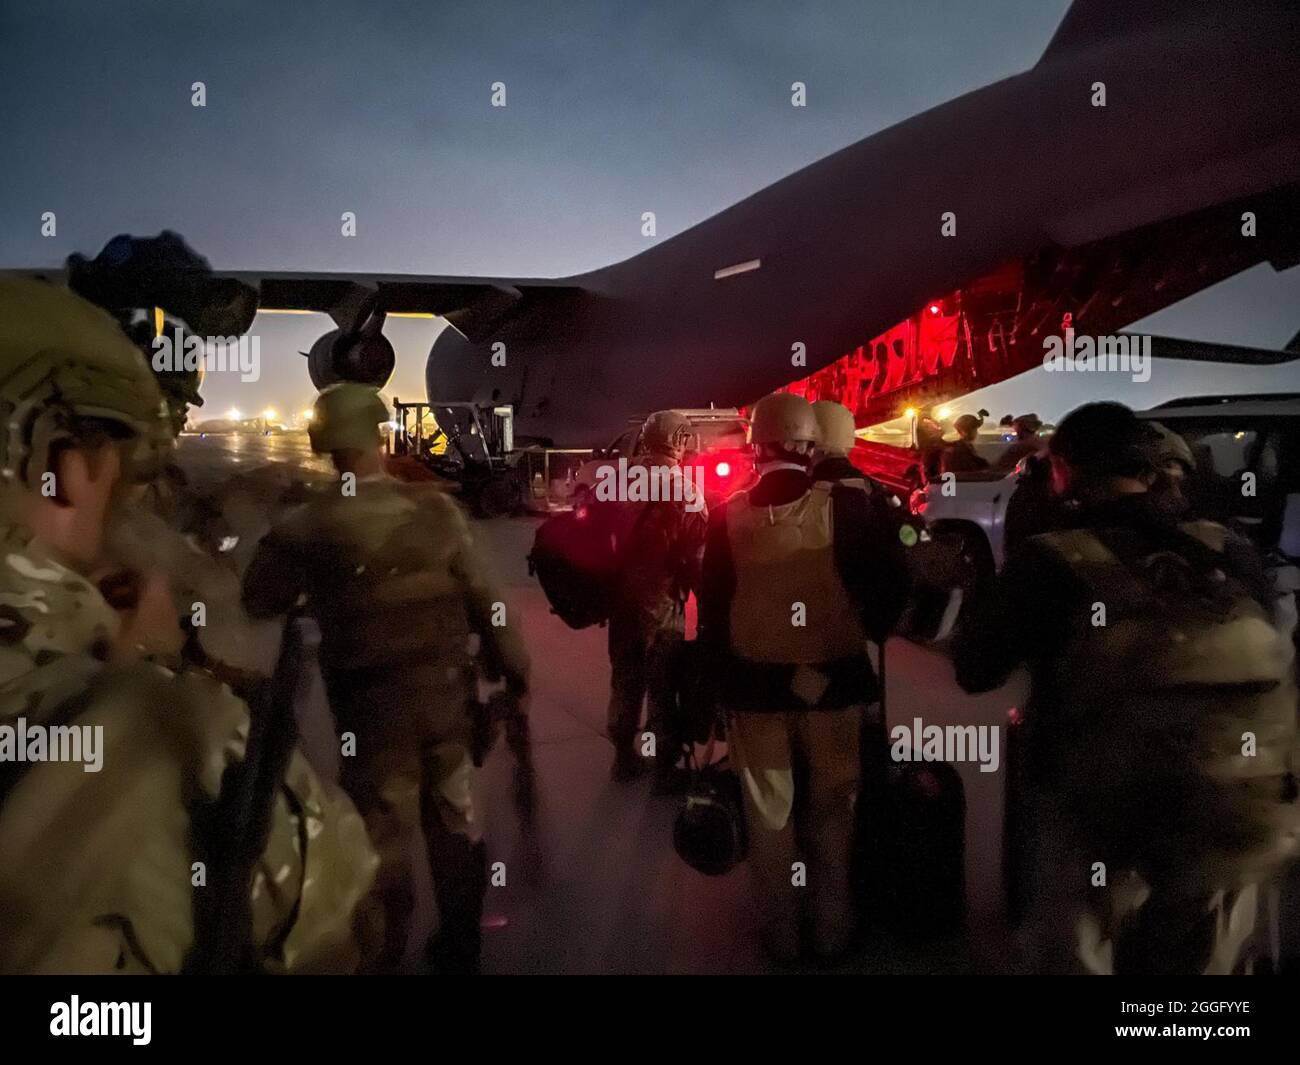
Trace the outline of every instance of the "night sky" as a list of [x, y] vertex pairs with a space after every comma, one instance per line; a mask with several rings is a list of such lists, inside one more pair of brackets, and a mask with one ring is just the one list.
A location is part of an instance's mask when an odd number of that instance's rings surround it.
[[[1069, 0], [841, 0], [837, 2], [553, 3], [500, 0], [473, 3], [35, 2], [0, 0], [0, 115], [7, 149], [0, 171], [0, 267], [54, 266], [73, 250], [93, 255], [115, 233], [177, 229], [218, 267], [231, 269], [563, 276], [626, 258], [831, 152], [936, 104], [1032, 66], [1045, 47]], [[1300, 328], [1300, 274], [1259, 268], [1134, 327], [1173, 335], [1279, 347]], [[1164, 364], [1139, 391], [1108, 375], [1061, 385], [1037, 372], [977, 398], [996, 411], [1034, 408], [1049, 418], [1102, 392], [1144, 407], [1183, 392], [1300, 389], [1300, 370], [1221, 370]], [[229, 408], [299, 410], [313, 395], [299, 351], [329, 326], [327, 318], [262, 316], [254, 328], [262, 337], [263, 378], [253, 386], [230, 375], [208, 377], [204, 417]], [[402, 320], [387, 329], [400, 358], [390, 393], [422, 399], [423, 361], [438, 322]], [[791, 81], [808, 85], [808, 107], [789, 106]], [[641, 236], [641, 213], [656, 212], [658, 236]], [[505, 82], [507, 107], [490, 107], [491, 85]], [[343, 211], [357, 213], [357, 236], [339, 233]], [[191, 106], [191, 84], [205, 82], [207, 107]], [[41, 214], [57, 214], [57, 236], [41, 236]]]

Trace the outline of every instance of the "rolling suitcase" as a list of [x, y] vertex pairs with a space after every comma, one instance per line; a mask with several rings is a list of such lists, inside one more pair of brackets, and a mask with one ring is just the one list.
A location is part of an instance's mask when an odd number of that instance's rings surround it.
[[912, 762], [891, 759], [885, 699], [886, 682], [884, 646], [880, 650], [881, 701], [877, 712], [865, 714], [861, 739], [861, 781], [857, 800], [854, 874], [865, 920], [912, 938], [937, 938], [957, 933], [965, 922], [965, 792], [957, 770], [947, 763], [921, 761], [917, 751]]

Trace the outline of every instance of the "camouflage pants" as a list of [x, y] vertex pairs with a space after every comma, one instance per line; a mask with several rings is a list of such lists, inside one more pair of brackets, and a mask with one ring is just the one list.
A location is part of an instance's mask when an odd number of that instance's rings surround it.
[[412, 854], [417, 830], [424, 835], [438, 911], [439, 928], [427, 951], [436, 970], [460, 972], [476, 970], [481, 942], [480, 926], [486, 883], [486, 855], [475, 791], [477, 773], [471, 759], [469, 720], [465, 715], [465, 727], [440, 734], [397, 736], [357, 729], [357, 755], [344, 758], [340, 781], [362, 816], [380, 860], [365, 937], [374, 960], [368, 968], [391, 972], [400, 966], [410, 935], [414, 906]]
[[[797, 936], [805, 890], [809, 896], [818, 950], [835, 954], [847, 945], [856, 921], [850, 878], [854, 823], [853, 807], [859, 780], [859, 737], [863, 707], [794, 713], [734, 713], [728, 716], [728, 756], [741, 781], [749, 839], [749, 861], [758, 914], [770, 935], [787, 938]], [[806, 855], [801, 855], [794, 822], [796, 803], [796, 764], [807, 765], [808, 802], [798, 801], [807, 810]], [[796, 884], [794, 866], [801, 857], [807, 861], [806, 881]]]
[[628, 754], [637, 750], [636, 737], [641, 727], [642, 709], [648, 698], [646, 727], [667, 750], [678, 744], [675, 732], [677, 694], [676, 690], [675, 667], [684, 637], [684, 612], [678, 608], [653, 613], [628, 610], [614, 613], [609, 622], [608, 644], [611, 667], [611, 690], [607, 721], [608, 733], [619, 753]]

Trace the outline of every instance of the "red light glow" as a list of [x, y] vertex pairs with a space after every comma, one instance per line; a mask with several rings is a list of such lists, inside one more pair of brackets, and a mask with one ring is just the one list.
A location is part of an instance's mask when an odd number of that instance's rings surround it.
[[723, 461], [718, 463], [715, 468], [715, 473], [720, 477], [724, 478], [730, 476], [731, 472], [731, 468], [728, 462]]

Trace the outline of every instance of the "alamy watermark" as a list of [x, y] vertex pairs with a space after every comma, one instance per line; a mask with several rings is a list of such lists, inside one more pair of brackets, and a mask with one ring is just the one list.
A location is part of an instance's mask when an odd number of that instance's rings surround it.
[[242, 382], [255, 382], [260, 379], [260, 337], [256, 335], [205, 337], [189, 334], [177, 327], [170, 336], [164, 331], [152, 340], [153, 353], [151, 359], [152, 368], [157, 373], [172, 372], [195, 372], [201, 369], [206, 373], [238, 372]]
[[921, 718], [914, 718], [912, 725], [898, 724], [890, 729], [891, 757], [894, 762], [932, 761], [958, 762], [978, 762], [982, 773], [996, 772], [1000, 764], [999, 727], [984, 725], [924, 725]]
[[82, 1001], [78, 995], [72, 995], [69, 1001], [56, 1001], [51, 1006], [50, 1035], [55, 1036], [101, 1036], [130, 1037], [134, 1045], [148, 1045], [151, 1041], [151, 1002], [112, 1002]]
[[103, 760], [103, 725], [69, 725], [47, 726], [35, 724], [29, 725], [25, 717], [19, 716], [13, 724], [0, 724], [0, 762], [82, 762], [84, 772], [100, 772]]
[[1088, 335], [1078, 336], [1073, 329], [1066, 329], [1064, 336], [1052, 335], [1045, 337], [1043, 367], [1048, 372], [1117, 372], [1130, 374], [1134, 383], [1146, 383], [1151, 377], [1151, 337], [1126, 334], [1093, 337]]
[[597, 499], [603, 501], [642, 502], [670, 501], [683, 503], [686, 511], [694, 513], [703, 510], [705, 503], [703, 487], [703, 466], [642, 465], [638, 463], [630, 464], [624, 456], [615, 464], [602, 465], [597, 472], [594, 492]]

